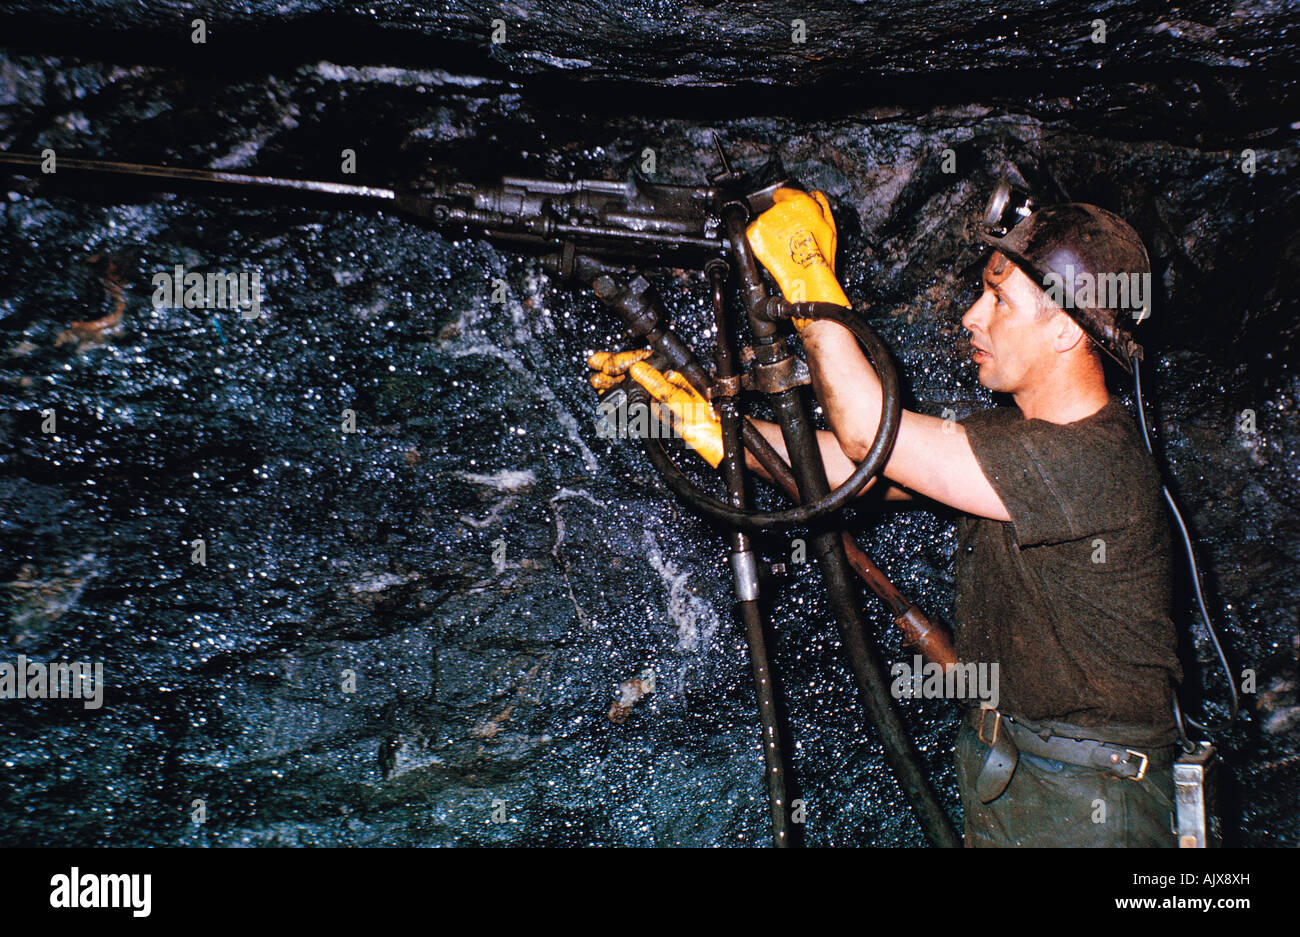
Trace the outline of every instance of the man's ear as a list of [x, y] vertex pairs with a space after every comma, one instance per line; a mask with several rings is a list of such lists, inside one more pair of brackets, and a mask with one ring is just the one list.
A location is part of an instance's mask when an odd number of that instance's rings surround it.
[[1087, 342], [1087, 336], [1083, 329], [1073, 318], [1060, 310], [1055, 317], [1056, 321], [1053, 324], [1053, 349], [1060, 353], [1066, 353], [1083, 343]]

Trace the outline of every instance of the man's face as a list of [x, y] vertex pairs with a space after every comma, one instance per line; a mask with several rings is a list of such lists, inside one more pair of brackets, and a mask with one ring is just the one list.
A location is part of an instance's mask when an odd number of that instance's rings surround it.
[[978, 367], [980, 383], [992, 390], [1014, 394], [1030, 385], [1054, 364], [1053, 334], [1060, 329], [1055, 315], [1038, 312], [1044, 303], [1051, 307], [1051, 302], [1030, 278], [996, 250], [983, 271], [983, 294], [962, 317], [962, 325], [971, 332], [972, 359]]

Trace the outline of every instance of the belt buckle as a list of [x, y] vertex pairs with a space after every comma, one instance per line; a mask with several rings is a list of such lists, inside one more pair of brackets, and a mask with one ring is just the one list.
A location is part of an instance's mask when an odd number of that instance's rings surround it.
[[[977, 736], [981, 742], [991, 748], [995, 746], [998, 736], [999, 729], [1003, 714], [999, 710], [988, 707], [981, 707], [979, 719], [977, 727]], [[992, 740], [985, 739], [984, 734], [985, 714], [990, 710], [994, 712], [996, 717], [992, 731]]]
[[1132, 756], [1136, 756], [1141, 759], [1141, 764], [1138, 773], [1132, 780], [1137, 781], [1142, 781], [1145, 777], [1150, 761], [1149, 756], [1142, 752], [1129, 749], [1125, 749], [1126, 753]]

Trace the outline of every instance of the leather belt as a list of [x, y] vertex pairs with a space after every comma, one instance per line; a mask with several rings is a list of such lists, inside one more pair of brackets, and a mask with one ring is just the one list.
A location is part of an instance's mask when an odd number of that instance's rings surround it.
[[[976, 793], [985, 804], [999, 797], [1009, 784], [1018, 763], [1020, 752], [1069, 764], [1104, 770], [1119, 778], [1142, 781], [1151, 766], [1162, 767], [1173, 763], [1176, 745], [1136, 749], [1117, 743], [1062, 733], [1060, 729], [1070, 727], [1058, 723], [1035, 731], [1015, 717], [994, 709], [981, 708], [968, 710], [966, 720], [989, 750], [981, 766], [976, 782]], [[1096, 733], [1092, 728], [1077, 727], [1079, 732]]]

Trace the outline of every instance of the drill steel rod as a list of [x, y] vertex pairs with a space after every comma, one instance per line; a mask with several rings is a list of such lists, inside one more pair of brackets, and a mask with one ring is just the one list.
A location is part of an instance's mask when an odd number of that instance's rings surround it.
[[[58, 173], [67, 170], [142, 178], [163, 179], [168, 181], [241, 186], [247, 188], [301, 192], [393, 202], [396, 198], [395, 190], [322, 181], [304, 180], [226, 172], [218, 170], [202, 170], [57, 156], [54, 160], [54, 173], [40, 172], [39, 177], [57, 177]], [[41, 170], [44, 162], [41, 156], [0, 152], [0, 164], [17, 166]]]

